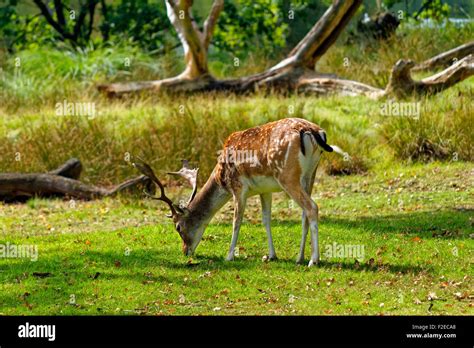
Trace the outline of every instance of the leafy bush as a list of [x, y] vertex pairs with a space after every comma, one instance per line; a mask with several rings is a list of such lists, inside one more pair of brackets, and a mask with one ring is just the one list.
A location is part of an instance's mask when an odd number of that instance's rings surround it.
[[114, 42], [122, 42], [124, 39], [132, 42], [146, 50], [151, 51], [165, 48], [172, 39], [169, 34], [171, 26], [167, 17], [164, 1], [158, 0], [122, 0], [119, 2], [114, 2], [108, 5], [107, 12], [107, 16], [101, 24], [100, 29], [104, 37], [104, 41], [111, 40]]
[[55, 32], [47, 23], [43, 18], [29, 14], [24, 14], [19, 7], [19, 0], [0, 0], [0, 47], [11, 52], [25, 48], [34, 49], [40, 46], [55, 43]]

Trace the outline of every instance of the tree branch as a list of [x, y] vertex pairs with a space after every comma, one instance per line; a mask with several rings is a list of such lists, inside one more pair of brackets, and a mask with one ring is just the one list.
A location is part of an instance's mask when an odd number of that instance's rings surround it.
[[100, 27], [104, 41], [108, 41], [109, 40], [109, 36], [110, 28], [108, 20], [109, 19], [108, 15], [108, 11], [107, 7], [106, 2], [105, 0], [100, 0], [101, 4], [101, 9], [102, 15], [104, 19], [104, 24]]
[[303, 65], [308, 68], [313, 69], [315, 63], [329, 48], [333, 44], [361, 4], [363, 0], [334, 0], [333, 3], [307, 34], [290, 53], [288, 58], [294, 58], [294, 63]]
[[81, 6], [81, 7], [78, 19], [76, 21], [75, 26], [74, 24], [73, 35], [74, 41], [77, 42], [80, 36], [80, 34], [85, 18], [87, 14], [87, 9], [85, 6]]
[[207, 50], [209, 47], [218, 18], [224, 7], [224, 0], [214, 0], [213, 4], [208, 17], [204, 23], [203, 35], [204, 39], [204, 46]]
[[419, 71], [431, 69], [438, 67], [446, 67], [452, 64], [454, 59], [458, 60], [463, 58], [470, 54], [474, 54], [474, 41], [473, 41], [442, 53], [431, 58], [415, 66], [411, 71]]
[[47, 6], [40, 0], [33, 0], [34, 2], [40, 10], [42, 14], [50, 25], [65, 39], [74, 40], [73, 36], [67, 32], [65, 28], [60, 25], [59, 23], [54, 20]]
[[67, 26], [66, 25], [66, 21], [64, 16], [63, 9], [62, 1], [60, 0], [54, 0], [54, 4], [57, 18], [58, 18], [58, 23], [63, 27]]
[[89, 25], [87, 34], [86, 34], [85, 38], [87, 41], [89, 40], [93, 30], [94, 19], [95, 11], [97, 5], [99, 0], [90, 0], [88, 4], [89, 16]]

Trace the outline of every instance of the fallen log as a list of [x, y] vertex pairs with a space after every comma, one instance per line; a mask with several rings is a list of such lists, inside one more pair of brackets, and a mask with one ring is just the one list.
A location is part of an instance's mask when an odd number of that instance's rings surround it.
[[474, 41], [472, 41], [437, 55], [425, 61], [414, 66], [411, 70], [417, 72], [415, 71], [420, 71], [433, 69], [438, 68], [444, 68], [448, 67], [453, 64], [465, 57], [471, 54], [474, 54]]
[[140, 186], [146, 187], [147, 190], [153, 189], [150, 179], [143, 175], [126, 181], [110, 188], [100, 187], [86, 184], [78, 180], [82, 169], [82, 165], [80, 161], [76, 159], [71, 159], [56, 170], [46, 173], [8, 173], [0, 174], [0, 201], [11, 202], [25, 201], [32, 197], [64, 197], [72, 199], [91, 200], [111, 196], [128, 189], [134, 189]]
[[398, 98], [403, 98], [412, 95], [418, 96], [429, 95], [433, 95], [440, 92], [473, 75], [474, 75], [474, 54], [465, 57], [439, 73], [418, 81], [412, 80], [410, 73], [415, 64], [412, 60], [399, 60], [392, 69], [392, 73], [388, 84], [385, 91], [385, 95], [392, 95]]

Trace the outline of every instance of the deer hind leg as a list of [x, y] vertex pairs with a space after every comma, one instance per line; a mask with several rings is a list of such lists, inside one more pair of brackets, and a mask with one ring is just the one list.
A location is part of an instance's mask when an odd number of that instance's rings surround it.
[[311, 198], [310, 194], [307, 193], [301, 182], [296, 183], [290, 180], [287, 181], [283, 179], [280, 183], [282, 187], [288, 194], [303, 210], [309, 223], [309, 229], [311, 233], [311, 259], [308, 266], [316, 265], [319, 261], [318, 229], [318, 206]]
[[228, 255], [226, 259], [228, 261], [232, 261], [234, 258], [236, 245], [237, 245], [238, 236], [243, 218], [246, 202], [246, 196], [244, 192], [234, 193], [234, 210], [233, 227], [233, 231], [231, 243]]
[[268, 239], [269, 255], [269, 260], [276, 260], [277, 258], [273, 242], [271, 231], [271, 214], [272, 194], [270, 193], [260, 194], [260, 198], [262, 207], [262, 222], [265, 227]]
[[[302, 219], [302, 236], [300, 244], [300, 248], [298, 256], [296, 262], [298, 264], [303, 264], [304, 262], [304, 257], [306, 240], [309, 228], [309, 222], [305, 212], [303, 208]], [[311, 197], [311, 194], [314, 183], [316, 171], [315, 169], [312, 175], [310, 180], [304, 180], [304, 189]]]

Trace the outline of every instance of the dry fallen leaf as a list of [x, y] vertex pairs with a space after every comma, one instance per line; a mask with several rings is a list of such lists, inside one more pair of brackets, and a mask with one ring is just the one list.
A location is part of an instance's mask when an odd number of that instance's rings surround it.
[[445, 288], [449, 286], [449, 283], [446, 281], [442, 282], [441, 281], [440, 286], [441, 288]]
[[435, 292], [430, 292], [428, 295], [428, 300], [431, 301], [438, 299], [438, 298]]

